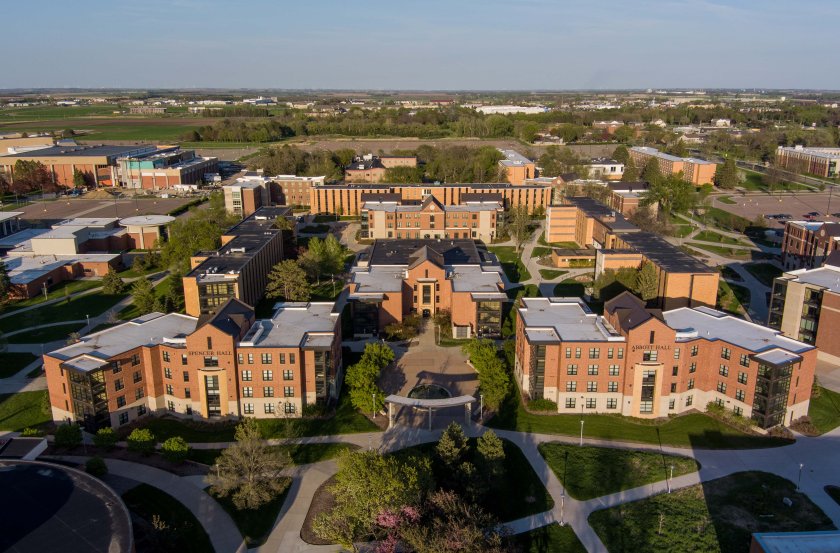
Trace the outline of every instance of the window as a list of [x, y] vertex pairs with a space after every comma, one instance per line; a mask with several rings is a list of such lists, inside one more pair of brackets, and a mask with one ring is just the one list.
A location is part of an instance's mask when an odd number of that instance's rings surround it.
[[124, 387], [124, 383], [122, 378], [118, 378], [120, 379], [115, 380], [114, 386], [116, 391], [122, 390]]
[[618, 390], [618, 382], [614, 381], [610, 381], [608, 384], [608, 392], [617, 392]]
[[146, 414], [146, 407], [145, 405], [141, 405], [137, 407], [137, 417], [142, 416]]
[[193, 413], [192, 407], [189, 405], [187, 405], [185, 411], [186, 414], [188, 415], [192, 415]]
[[289, 363], [291, 364], [295, 364], [295, 353], [290, 353], [289, 356]]
[[678, 376], [679, 371], [679, 367], [676, 365], [675, 364], [672, 368], [672, 376]]
[[589, 409], [596, 409], [597, 405], [597, 400], [594, 398], [587, 398], [586, 401], [586, 408]]
[[271, 370], [263, 370], [262, 373], [262, 377], [263, 381], [272, 381], [273, 379], [273, 371]]
[[136, 366], [140, 364], [140, 355], [138, 354], [133, 354], [130, 359], [130, 362], [132, 366]]
[[253, 387], [247, 386], [243, 388], [243, 397], [249, 398], [253, 397]]
[[649, 344], [654, 344], [655, 342], [655, 331], [650, 331], [649, 334]]
[[566, 382], [566, 392], [576, 392], [577, 390], [576, 381], [568, 381], [570, 382]]
[[576, 364], [569, 364], [567, 367], [567, 375], [577, 375], [578, 373], [578, 368]]
[[172, 368], [166, 367], [164, 369], [164, 374], [165, 378], [170, 379], [172, 378], [172, 374], [171, 369]]
[[124, 412], [119, 414], [119, 425], [123, 425], [129, 422], [129, 416], [127, 412]]
[[615, 398], [608, 398], [606, 404], [606, 408], [609, 409], [616, 409], [617, 407], [617, 399]]
[[293, 380], [293, 371], [291, 370], [284, 370], [283, 373], [283, 380]]
[[191, 393], [190, 388], [185, 388], [184, 391], [184, 397], [188, 399], [192, 398], [191, 397]]
[[289, 402], [285, 402], [284, 405], [284, 413], [288, 415], [289, 414], [294, 414], [296, 411], [296, 407], [294, 403]]
[[289, 386], [285, 386], [287, 387], [284, 387], [284, 397], [294, 397], [294, 387]]
[[623, 359], [624, 357], [624, 348], [618, 348], [617, 354], [617, 358], [619, 359]]
[[565, 408], [570, 409], [574, 409], [576, 404], [576, 399], [574, 398], [566, 398], [565, 404]]
[[261, 356], [261, 363], [264, 364], [271, 364], [272, 362], [272, 355], [269, 353], [262, 353]]
[[721, 358], [728, 360], [731, 358], [731, 351], [728, 347], [723, 347], [721, 351]]
[[739, 372], [738, 375], [737, 379], [738, 383], [743, 384], [747, 384], [748, 378], [747, 373], [743, 372]]
[[739, 363], [741, 366], [748, 367], [749, 365], [749, 356], [746, 354], [741, 354], [740, 357]]
[[567, 347], [565, 350], [565, 358], [571, 358], [572, 354], [572, 349]]
[[113, 374], [117, 374], [121, 372], [122, 369], [120, 364], [118, 363], [120, 362], [113, 362], [112, 365], [113, 365], [112, 370]]
[[727, 384], [725, 382], [719, 381], [718, 380], [717, 387], [717, 391], [721, 393], [726, 393], [727, 388]]
[[699, 349], [697, 345], [692, 345], [691, 347], [690, 354], [693, 358], [694, 357], [698, 355], [698, 349]]
[[125, 406], [126, 404], [125, 396], [121, 395], [116, 398], [117, 407], [120, 408]]
[[692, 405], [693, 403], [693, 397], [694, 396], [690, 395], [686, 397], [685, 402], [685, 406], [688, 407]]
[[165, 388], [166, 394], [173, 395], [173, 386], [170, 384], [166, 384]]
[[714, 400], [714, 403], [720, 407], [723, 408], [725, 407], [724, 401], [722, 399], [718, 398]]
[[587, 392], [597, 392], [597, 382], [593, 381], [588, 381], [587, 384]]
[[590, 364], [589, 366], [588, 364], [587, 374], [590, 375], [598, 375], [599, 370], [599, 366], [596, 364]]
[[248, 364], [253, 364], [254, 362], [254, 357], [253, 353], [248, 353], [247, 356], [247, 360]]
[[676, 393], [677, 391], [677, 383], [671, 383], [670, 388], [670, 392], [672, 393]]
[[189, 372], [187, 371], [183, 371], [182, 375], [184, 383], [185, 382], [189, 382], [190, 378], [189, 377]]
[[648, 351], [644, 351], [643, 354], [643, 361], [646, 362], [654, 362], [658, 360], [658, 351], [654, 350], [650, 350]]
[[279, 364], [285, 364], [286, 362], [286, 357], [285, 353], [280, 353], [279, 352], [278, 357]]
[[218, 357], [214, 356], [204, 356], [203, 360], [204, 366], [205, 367], [217, 367], [219, 366], [219, 362]]
[[672, 399], [670, 400], [669, 401], [669, 410], [674, 410], [675, 408], [675, 401], [676, 400]]
[[728, 377], [729, 373], [729, 368], [725, 365], [720, 365], [719, 372], [720, 376]]
[[674, 349], [674, 353], [673, 358], [676, 360], [680, 359], [680, 348], [678, 347]]
[[135, 371], [133, 374], [133, 382], [136, 383], [140, 382], [142, 379], [142, 375], [140, 371]]
[[181, 361], [182, 365], [188, 365], [188, 357], [186, 354], [182, 354], [181, 359]]
[[689, 373], [693, 373], [696, 372], [696, 362], [691, 362], [689, 368]]
[[694, 378], [690, 378], [692, 379], [689, 379], [687, 385], [687, 389], [690, 390], [694, 388], [695, 383], [695, 379]]
[[246, 403], [244, 404], [243, 405], [243, 410], [244, 414], [254, 414], [254, 404], [252, 403]]
[[213, 349], [212, 344], [212, 337], [208, 336], [206, 339], [207, 347], [206, 349], [208, 350], [212, 350]]
[[589, 358], [592, 359], [596, 359], [600, 357], [600, 348], [589, 348]]
[[144, 391], [143, 387], [140, 387], [135, 390], [135, 400], [138, 400], [144, 397]]
[[275, 407], [273, 403], [268, 403], [264, 404], [264, 413], [267, 414], [273, 414], [275, 411]]
[[614, 348], [608, 348], [607, 353], [607, 358], [609, 359], [613, 359], [614, 357]]
[[238, 353], [237, 356], [237, 360], [238, 364], [244, 364], [244, 354], [240, 353]]
[[274, 388], [270, 386], [265, 386], [267, 387], [263, 387], [263, 397], [274, 397]]
[[575, 358], [577, 359], [581, 358], [581, 348], [575, 348]]
[[174, 401], [169, 400], [168, 402], [167, 400], [167, 409], [172, 412], [175, 412], [175, 406]]
[[740, 401], [744, 401], [745, 397], [745, 391], [741, 389], [737, 389], [735, 395], [736, 400]]
[[244, 381], [252, 381], [252, 371], [250, 370], [242, 370], [241, 373], [241, 380]]
[[619, 376], [620, 372], [620, 368], [619, 365], [610, 365], [609, 368], [609, 376]]
[[163, 351], [162, 354], [162, 358], [164, 362], [170, 362], [170, 353], [167, 351]]

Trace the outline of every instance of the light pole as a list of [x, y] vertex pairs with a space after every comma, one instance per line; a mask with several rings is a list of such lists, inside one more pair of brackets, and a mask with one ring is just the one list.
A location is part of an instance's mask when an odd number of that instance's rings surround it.
[[375, 402], [376, 394], [375, 391], [372, 395], [373, 400], [372, 407], [372, 418], [374, 418], [375, 420], [376, 410], [376, 406]]
[[672, 490], [672, 482], [673, 476], [674, 464], [670, 465], [670, 475], [668, 481], [668, 493], [670, 494]]
[[483, 416], [483, 394], [481, 393], [479, 394], [480, 398], [480, 405], [479, 420], [480, 422]]
[[579, 446], [582, 447], [583, 445], [583, 440], [584, 420], [583, 416], [584, 404], [584, 396], [581, 396], [581, 416], [580, 423], [581, 427], [580, 432], [580, 441]]
[[46, 302], [48, 298], [47, 285], [45, 281], [43, 284], [43, 289], [45, 300]]
[[86, 314], [86, 318], [87, 322], [88, 332], [90, 332], [90, 321], [89, 314]]
[[801, 491], [801, 480], [802, 470], [805, 464], [801, 463], [799, 465], [799, 469], [796, 492], [797, 490], [797, 492]]

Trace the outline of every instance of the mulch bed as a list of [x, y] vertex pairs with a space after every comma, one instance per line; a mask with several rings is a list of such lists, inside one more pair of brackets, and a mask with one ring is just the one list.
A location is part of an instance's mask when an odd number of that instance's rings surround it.
[[335, 497], [327, 490], [335, 482], [335, 475], [324, 482], [315, 492], [305, 519], [301, 529], [300, 536], [306, 542], [313, 545], [334, 545], [330, 542], [322, 539], [315, 534], [312, 529], [312, 525], [315, 518], [320, 514], [332, 510], [335, 506]]
[[210, 467], [190, 460], [179, 464], [168, 461], [158, 453], [145, 455], [122, 448], [116, 447], [110, 451], [88, 445], [86, 449], [80, 446], [73, 449], [57, 448], [53, 445], [49, 445], [43, 455], [60, 456], [86, 456], [90, 457], [97, 456], [104, 458], [117, 459], [125, 461], [134, 462], [167, 471], [178, 476], [206, 475]]

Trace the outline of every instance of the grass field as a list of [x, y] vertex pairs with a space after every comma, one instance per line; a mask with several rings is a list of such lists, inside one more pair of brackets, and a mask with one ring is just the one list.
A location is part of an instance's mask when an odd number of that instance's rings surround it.
[[[754, 172], [741, 170], [741, 172], [744, 176], [744, 180], [738, 186], [750, 191], [768, 191], [768, 187], [763, 181], [763, 177], [761, 174]], [[813, 190], [813, 188], [797, 183], [783, 182], [776, 186], [774, 191], [807, 190]]]
[[568, 271], [561, 270], [545, 269], [540, 269], [539, 272], [543, 279], [549, 280], [553, 280], [567, 273]]
[[494, 246], [487, 249], [495, 254], [498, 258], [506, 275], [511, 282], [520, 282], [531, 278], [530, 273], [522, 262], [520, 257], [514, 246]]
[[782, 275], [782, 270], [773, 265], [766, 263], [750, 263], [742, 265], [745, 269], [765, 286], [772, 287], [774, 279]]
[[[118, 318], [122, 320], [130, 320], [135, 318], [141, 316], [141, 311], [131, 302], [118, 313]], [[160, 298], [164, 296], [169, 292], [172, 282], [169, 278], [166, 278], [156, 286], [154, 288], [155, 297]]]
[[47, 402], [47, 390], [42, 391], [20, 392], [13, 394], [0, 394], [0, 430], [19, 431], [29, 427], [36, 427], [52, 421]]
[[674, 477], [697, 471], [700, 467], [692, 458], [639, 451], [593, 447], [583, 447], [553, 442], [539, 444], [539, 451], [572, 498], [583, 500], [594, 498], [668, 479], [672, 465]]
[[673, 225], [671, 228], [671, 232], [672, 236], [680, 238], [684, 238], [693, 232], [697, 227], [691, 225], [685, 224], [680, 224], [678, 225]]
[[811, 399], [809, 407], [808, 416], [812, 423], [821, 434], [830, 431], [840, 425], [840, 393], [821, 387], [819, 397]]
[[37, 359], [35, 356], [28, 353], [15, 353], [5, 352], [0, 354], [0, 379], [11, 377], [16, 374], [25, 367]]
[[737, 202], [733, 200], [732, 200], [730, 196], [720, 196], [716, 199], [720, 202], [729, 205], [733, 205], [737, 204]]
[[734, 230], [736, 226], [743, 228], [747, 228], [751, 225], [751, 221], [743, 217], [736, 215], [715, 207], [706, 208], [704, 215], [697, 218], [707, 225], [712, 225], [725, 230]]
[[81, 330], [86, 325], [83, 323], [72, 323], [68, 324], [63, 324], [24, 332], [8, 337], [9, 343], [32, 344], [47, 343], [67, 339], [71, 333]]
[[[23, 312], [14, 316], [0, 319], [0, 331], [7, 333], [15, 330], [57, 322], [77, 320], [85, 320], [85, 315], [92, 317], [99, 315], [110, 309], [126, 295], [107, 295], [100, 292], [95, 292], [81, 297], [71, 298], [67, 301], [63, 301]], [[17, 337], [12, 337], [12, 341], [18, 341]]]
[[[734, 449], [782, 446], [790, 444], [791, 440], [746, 434], [704, 414], [692, 413], [671, 418], [664, 422], [643, 420], [611, 415], [584, 414], [584, 437], [708, 449]], [[579, 436], [581, 414], [538, 415], [526, 412], [517, 392], [507, 399], [500, 410], [486, 425], [491, 427], [525, 432]]]
[[283, 492], [271, 501], [256, 510], [244, 509], [238, 510], [229, 497], [217, 497], [210, 494], [224, 509], [231, 517], [245, 540], [248, 547], [255, 547], [264, 544], [271, 531], [288, 494], [291, 483], [291, 478], [286, 478], [287, 484]]
[[21, 308], [33, 306], [43, 303], [46, 301], [65, 297], [65, 295], [80, 292], [101, 286], [101, 280], [97, 279], [87, 280], [83, 280], [65, 281], [56, 285], [48, 290], [47, 298], [45, 299], [43, 293], [35, 297], [13, 302], [7, 305], [4, 309], [0, 310], [0, 314], [4, 314], [13, 312]]
[[555, 523], [518, 535], [510, 539], [525, 553], [585, 553], [586, 550], [570, 526], [561, 526]]
[[716, 307], [733, 314], [743, 314], [750, 301], [750, 290], [746, 287], [720, 280], [719, 285], [717, 303]]
[[[193, 513], [173, 497], [158, 488], [145, 484], [141, 484], [123, 493], [122, 497], [129, 509], [146, 523], [140, 533], [136, 531], [138, 527], [134, 525], [138, 551], [192, 551], [201, 553], [214, 551], [208, 535]], [[146, 533], [152, 531], [152, 521], [155, 514], [170, 528], [163, 532], [156, 532], [158, 536], [151, 536]]]
[[726, 258], [737, 259], [750, 259], [752, 255], [751, 251], [747, 249], [743, 249], [731, 248], [723, 246], [718, 246], [689, 242], [690, 246], [699, 250], [703, 250], [707, 252], [713, 253]]
[[712, 231], [705, 230], [700, 232], [691, 239], [708, 242], [713, 242], [722, 244], [739, 245], [747, 245], [737, 239], [722, 235]]
[[[593, 512], [588, 521], [611, 553], [630, 553], [650, 551], [745, 553], [749, 552], [752, 532], [792, 532], [835, 529], [830, 520], [807, 496], [796, 491], [794, 483], [772, 474], [759, 472], [741, 472], [719, 479], [604, 510]], [[782, 500], [786, 497], [793, 501], [793, 508], [786, 506]]]

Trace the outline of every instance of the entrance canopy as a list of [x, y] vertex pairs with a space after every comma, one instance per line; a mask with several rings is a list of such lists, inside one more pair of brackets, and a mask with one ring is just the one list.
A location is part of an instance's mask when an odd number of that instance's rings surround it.
[[472, 405], [476, 400], [473, 396], [467, 395], [441, 399], [420, 399], [394, 395], [389, 395], [384, 400], [388, 405], [389, 428], [393, 427], [394, 417], [392, 407], [395, 403], [396, 405], [428, 410], [428, 417], [429, 431], [432, 427], [432, 415], [434, 410], [442, 408], [465, 406], [465, 423], [468, 425], [471, 417]]

